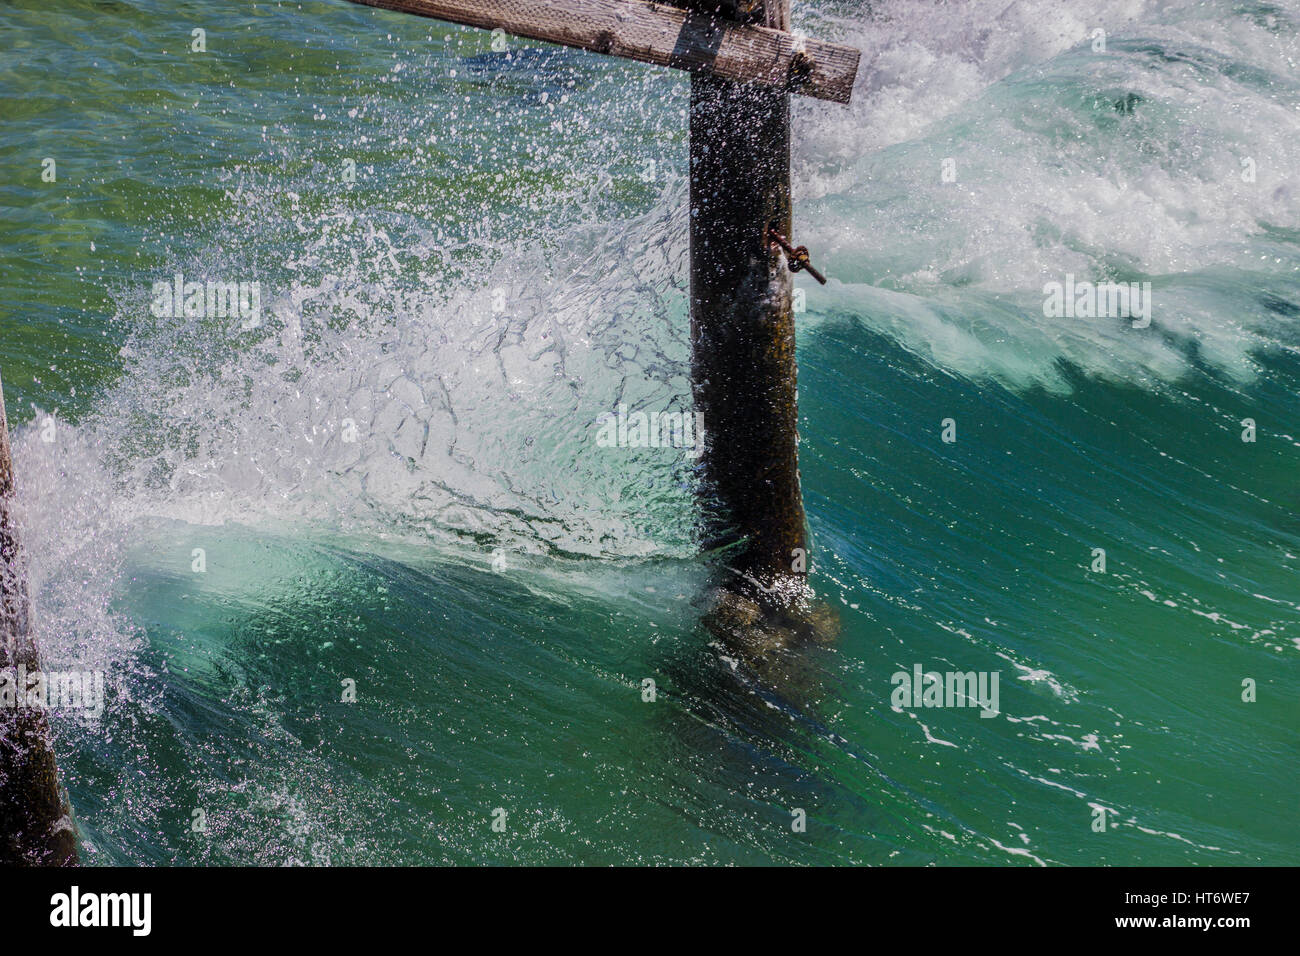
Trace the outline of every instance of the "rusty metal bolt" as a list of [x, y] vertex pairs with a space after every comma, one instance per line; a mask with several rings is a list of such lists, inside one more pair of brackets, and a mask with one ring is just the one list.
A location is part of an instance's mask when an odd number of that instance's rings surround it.
[[790, 62], [788, 76], [789, 83], [792, 88], [797, 88], [806, 84], [811, 77], [815, 66], [815, 60], [804, 51], [796, 51], [793, 55]]

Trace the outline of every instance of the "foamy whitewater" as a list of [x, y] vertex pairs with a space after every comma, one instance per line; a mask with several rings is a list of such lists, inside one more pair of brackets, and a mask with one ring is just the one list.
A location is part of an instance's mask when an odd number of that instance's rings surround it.
[[[675, 74], [515, 40], [501, 54], [478, 32], [337, 3], [219, 6], [226, 27], [202, 61], [159, 33], [158, 0], [140, 0], [99, 19], [94, 51], [77, 32], [94, 5], [0, 12], [0, 30], [30, 35], [31, 49], [0, 52], [0, 89], [23, 96], [22, 62], [63, 64], [40, 81], [68, 104], [33, 97], [5, 135], [61, 141], [59, 192], [32, 186], [2, 243], [10, 300], [1, 341], [39, 643], [49, 668], [108, 674], [103, 717], [55, 716], [56, 746], [90, 863], [759, 863], [1296, 864], [1300, 842], [1291, 802], [1300, 620], [1297, 415], [1300, 411], [1300, 3], [797, 1], [796, 28], [864, 51], [852, 106], [795, 103], [795, 237], [830, 277], [799, 314], [801, 459], [817, 593], [841, 614], [841, 638], [753, 673], [697, 626], [707, 566], [697, 557], [690, 448], [597, 441], [602, 422], [617, 408], [690, 417], [686, 180], [688, 81]], [[891, 707], [891, 675], [916, 669], [1001, 675], [999, 710]], [[175, 277], [258, 283], [258, 321], [150, 307]], [[1150, 316], [1046, 314], [1045, 289], [1068, 280], [1146, 288]], [[797, 841], [787, 823], [795, 806], [813, 822]], [[495, 807], [512, 815], [507, 835], [487, 827]], [[1116, 822], [1107, 835], [1092, 830], [1098, 806]]]

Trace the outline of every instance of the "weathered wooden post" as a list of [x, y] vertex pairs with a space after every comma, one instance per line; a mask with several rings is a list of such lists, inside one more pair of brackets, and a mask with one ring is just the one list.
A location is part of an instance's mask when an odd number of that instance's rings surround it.
[[[690, 135], [690, 301], [694, 398], [703, 418], [706, 440], [702, 460], [704, 486], [703, 517], [711, 544], [735, 547], [725, 563], [737, 576], [727, 585], [763, 605], [785, 607], [802, 600], [806, 590], [806, 537], [797, 458], [796, 358], [790, 270], [770, 234], [791, 235], [789, 95], [783, 87], [766, 87], [698, 73], [691, 78]], [[683, 0], [701, 12], [715, 12], [784, 32], [790, 30], [790, 0]]]
[[805, 524], [797, 461], [796, 359], [789, 270], [800, 267], [821, 278], [808, 262], [806, 250], [791, 244], [789, 93], [849, 103], [860, 55], [853, 48], [795, 36], [790, 31], [790, 0], [671, 0], [670, 4], [630, 0], [352, 0], [361, 3], [539, 39], [689, 71], [692, 75], [690, 118], [690, 204], [692, 362], [694, 397], [705, 427], [702, 510], [708, 546], [721, 548], [732, 577], [722, 589], [741, 622], [763, 611], [802, 611], [807, 597]]
[[27, 678], [40, 670], [39, 656], [31, 633], [28, 595], [13, 507], [15, 484], [2, 386], [0, 386], [0, 680], [9, 680], [12, 693], [0, 694], [0, 865], [67, 866], [78, 862], [75, 833], [67, 804], [60, 790], [47, 720], [42, 709], [26, 706]]

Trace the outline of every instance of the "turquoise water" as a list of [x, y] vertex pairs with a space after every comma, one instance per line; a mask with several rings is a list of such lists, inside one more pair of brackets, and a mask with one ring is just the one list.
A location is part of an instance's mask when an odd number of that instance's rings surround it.
[[[800, 314], [801, 457], [816, 591], [841, 617], [833, 644], [783, 651], [758, 668], [715, 643], [698, 622], [707, 568], [694, 554], [690, 459], [674, 450], [598, 448], [593, 422], [620, 403], [649, 410], [689, 408], [685, 188], [687, 84], [679, 75], [516, 40], [493, 52], [489, 35], [337, 2], [257, 4], [99, 1], [0, 8], [0, 367], [10, 408], [38, 635], [49, 669], [103, 669], [111, 690], [101, 719], [55, 714], [55, 745], [90, 863], [446, 863], [1295, 864], [1300, 596], [1300, 183], [1300, 5], [1277, 3], [1012, 2], [795, 3], [796, 27], [865, 50], [852, 107], [802, 101], [795, 107], [796, 234], [831, 277]], [[263, 322], [154, 316], [152, 285], [175, 275], [260, 283]], [[891, 707], [891, 674], [923, 668], [1000, 673], [1000, 713]], [[1044, 317], [1042, 287], [1066, 278], [1152, 283], [1152, 320]], [[194, 27], [206, 29], [206, 53], [189, 51]]]

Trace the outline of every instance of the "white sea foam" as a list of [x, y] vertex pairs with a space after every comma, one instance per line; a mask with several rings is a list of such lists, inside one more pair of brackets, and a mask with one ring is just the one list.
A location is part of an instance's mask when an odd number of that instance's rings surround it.
[[[1300, 312], [1300, 193], [1293, 176], [1300, 163], [1300, 13], [1293, 5], [1263, 8], [1252, 18], [1224, 3], [1103, 2], [1086, 6], [1055, 0], [945, 4], [904, 0], [879, 4], [874, 19], [821, 19], [817, 24], [866, 50], [852, 107], [800, 106], [797, 134], [797, 227], [833, 278], [828, 288], [810, 290], [810, 309], [857, 318], [941, 367], [1018, 386], [1066, 387], [1058, 366], [1063, 359], [1094, 375], [1141, 383], [1174, 379], [1189, 369], [1189, 351], [1238, 380], [1254, 376], [1253, 350], [1295, 346], [1295, 321]], [[1153, 328], [1137, 331], [1114, 319], [1045, 319], [1040, 308], [1042, 286], [1069, 273], [1098, 280], [1151, 280], [1154, 286]], [[1106, 52], [1093, 52], [1092, 30], [1106, 29]], [[951, 158], [956, 181], [942, 182], [943, 160]], [[1130, 93], [1140, 98], [1125, 112]]]

